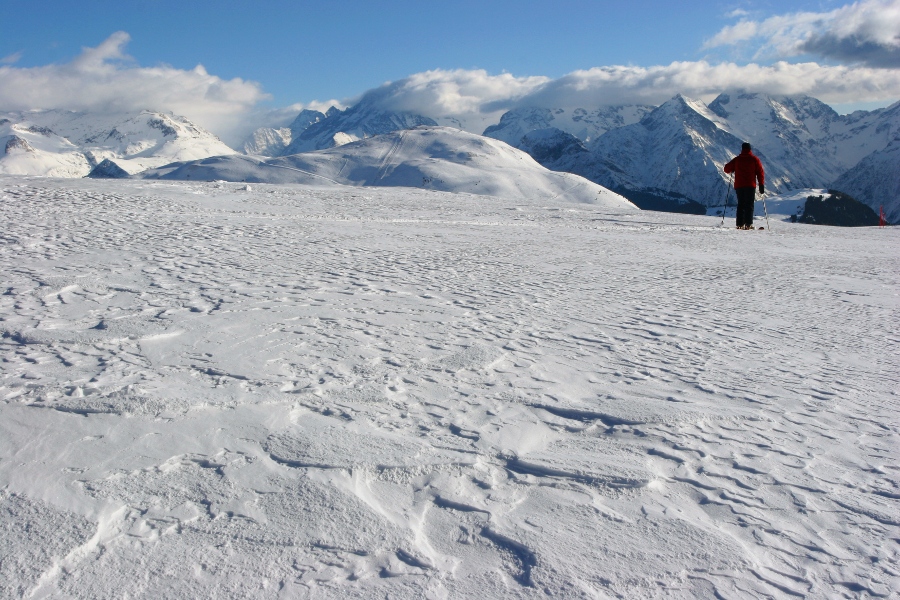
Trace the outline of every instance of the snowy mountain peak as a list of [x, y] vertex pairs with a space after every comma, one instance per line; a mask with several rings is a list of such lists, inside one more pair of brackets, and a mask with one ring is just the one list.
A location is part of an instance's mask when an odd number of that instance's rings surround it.
[[732, 97], [728, 94], [722, 94], [709, 105], [710, 110], [722, 118], [727, 120], [730, 125], [748, 139], [772, 135], [773, 130], [800, 132], [804, 135], [819, 138], [828, 134], [833, 123], [840, 118], [832, 108], [813, 98], [806, 96], [772, 96], [760, 93], [742, 93]]
[[313, 124], [325, 119], [327, 115], [319, 111], [304, 109], [298, 114], [288, 127], [293, 135], [296, 136], [304, 131]]
[[290, 143], [292, 139], [292, 130], [286, 127], [278, 128], [270, 128], [269, 127], [256, 129], [242, 145], [244, 153], [249, 155], [272, 156], [278, 156]]
[[482, 135], [503, 141], [513, 146], [517, 146], [524, 135], [531, 131], [549, 128], [554, 120], [553, 111], [547, 108], [540, 108], [526, 107], [508, 111], [502, 115], [499, 123], [485, 129]]
[[688, 98], [682, 94], [678, 94], [646, 115], [643, 120], [651, 122], [674, 118], [679, 119], [686, 119], [691, 125], [696, 125], [702, 122], [706, 122], [724, 130], [728, 130], [727, 123], [701, 101]]
[[270, 156], [280, 156], [291, 143], [296, 138], [312, 125], [326, 119], [326, 114], [315, 110], [305, 109], [300, 111], [287, 127], [265, 127], [256, 129], [244, 142], [242, 146], [244, 153], [251, 155]]
[[234, 154], [233, 150], [220, 141], [218, 137], [194, 124], [185, 117], [149, 110], [127, 114], [102, 114], [57, 110], [15, 112], [4, 115], [4, 124], [0, 125], [0, 144], [9, 145], [12, 136], [22, 138], [33, 150], [29, 159], [8, 154], [0, 158], [0, 173], [79, 177], [84, 176], [105, 159], [115, 159], [120, 168], [132, 173], [171, 162], [195, 159], [217, 154]]
[[[675, 138], [694, 145], [724, 132], [730, 136], [734, 135], [727, 123], [700, 101], [691, 99], [679, 94], [645, 116], [640, 120], [640, 125], [646, 129], [671, 140]], [[737, 149], [741, 148], [738, 142]]]
[[382, 109], [377, 102], [361, 102], [343, 111], [332, 106], [325, 114], [325, 118], [311, 124], [291, 141], [290, 145], [281, 154], [288, 155], [330, 148], [359, 140], [400, 130], [411, 129], [418, 126], [437, 126], [433, 119], [409, 112], [396, 112]]
[[550, 128], [555, 128], [570, 134], [586, 144], [591, 142], [609, 130], [638, 122], [642, 117], [651, 111], [654, 107], [639, 105], [600, 106], [594, 109], [580, 108], [553, 108], [523, 107], [510, 110], [502, 115], [499, 123], [485, 129], [483, 135], [504, 141], [518, 148], [523, 137], [533, 131]]

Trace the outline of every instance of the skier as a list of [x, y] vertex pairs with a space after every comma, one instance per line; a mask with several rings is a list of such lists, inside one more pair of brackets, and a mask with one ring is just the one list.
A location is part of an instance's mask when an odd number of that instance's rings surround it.
[[756, 186], [757, 180], [760, 195], [765, 193], [764, 182], [764, 169], [758, 157], [752, 153], [751, 145], [744, 141], [740, 154], [723, 167], [726, 174], [734, 173], [734, 186], [738, 201], [736, 216], [736, 228], [741, 229], [753, 229], [753, 221]]

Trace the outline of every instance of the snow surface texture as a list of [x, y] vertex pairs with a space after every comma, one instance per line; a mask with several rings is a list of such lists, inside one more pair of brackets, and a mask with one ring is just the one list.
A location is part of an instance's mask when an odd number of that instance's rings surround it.
[[622, 197], [579, 176], [551, 171], [543, 167], [527, 154], [499, 141], [445, 127], [420, 127], [378, 136], [318, 152], [311, 152], [262, 161], [242, 156], [218, 157], [181, 164], [175, 164], [145, 173], [143, 177], [182, 180], [323, 184], [365, 186], [395, 186], [551, 202], [564, 198], [570, 201], [601, 205], [624, 211], [637, 211], [636, 207]]
[[0, 297], [0, 596], [56, 598], [186, 597], [437, 598], [791, 598], [896, 597], [900, 592], [900, 472], [898, 468], [898, 229], [842, 229], [782, 224], [772, 233], [718, 228], [718, 217], [616, 212], [584, 204], [539, 203], [411, 190], [114, 180], [56, 180], [8, 177], [0, 179], [0, 266], [5, 290]]

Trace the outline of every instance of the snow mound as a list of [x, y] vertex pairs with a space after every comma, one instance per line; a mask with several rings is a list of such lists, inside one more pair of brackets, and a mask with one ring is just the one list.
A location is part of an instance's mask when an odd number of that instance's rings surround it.
[[211, 181], [215, 180], [304, 184], [403, 187], [543, 201], [561, 200], [603, 205], [624, 210], [637, 210], [629, 201], [605, 188], [572, 174], [549, 171], [525, 153], [496, 140], [444, 127], [419, 127], [382, 135], [322, 151], [293, 155], [270, 160], [238, 156], [213, 158], [169, 166], [146, 173], [147, 178]]

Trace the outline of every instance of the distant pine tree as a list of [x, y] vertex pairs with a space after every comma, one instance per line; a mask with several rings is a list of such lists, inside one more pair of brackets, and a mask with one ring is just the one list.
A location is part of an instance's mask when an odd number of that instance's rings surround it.
[[864, 226], [878, 226], [880, 217], [870, 207], [844, 193], [834, 190], [828, 190], [828, 197], [818, 196], [808, 196], [803, 214], [798, 220], [803, 223], [833, 226], [855, 227]]

